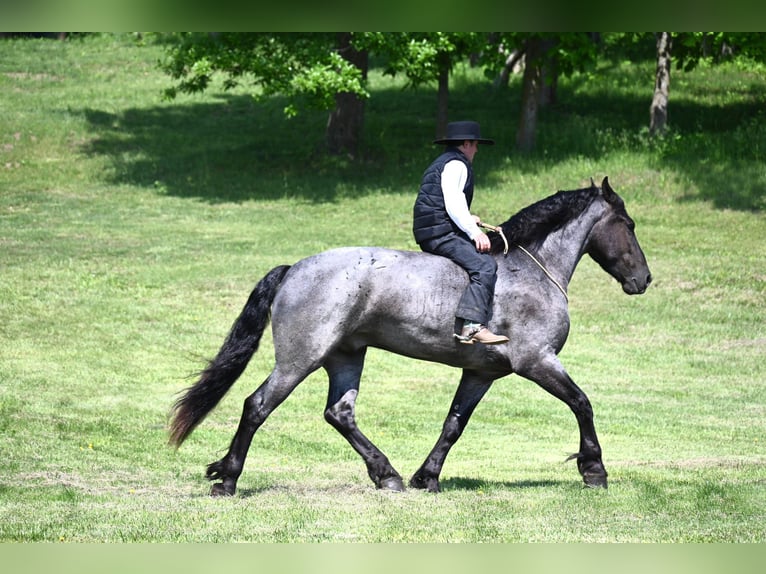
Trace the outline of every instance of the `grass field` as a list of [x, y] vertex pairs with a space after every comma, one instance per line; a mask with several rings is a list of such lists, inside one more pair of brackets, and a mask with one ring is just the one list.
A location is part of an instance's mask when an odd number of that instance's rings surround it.
[[[403, 91], [401, 81], [372, 72], [362, 160], [327, 159], [317, 152], [326, 116], [311, 112], [286, 121], [279, 98], [257, 105], [245, 92], [211, 92], [166, 103], [159, 96], [170, 81], [155, 67], [162, 48], [118, 36], [68, 41], [0, 41], [0, 475], [0, 542], [524, 542], [766, 542], [766, 115], [766, 70], [704, 67], [671, 80], [670, 137], [655, 143], [646, 137], [653, 65], [604, 65], [597, 74], [562, 80], [558, 105], [542, 113], [538, 151], [525, 157], [512, 151], [519, 99], [518, 82], [497, 92], [469, 67], [458, 67], [452, 82], [451, 115], [476, 118], [498, 145], [480, 150], [475, 165], [478, 184], [474, 209], [485, 221], [502, 222], [518, 209], [559, 189], [573, 189], [606, 175], [625, 201], [656, 280], [644, 296], [630, 298], [590, 260], [582, 261], [570, 289], [572, 331], [561, 360], [592, 401], [610, 481], [609, 491], [584, 490], [574, 463], [563, 462], [577, 447], [577, 424], [566, 407], [529, 382], [513, 376], [495, 383], [447, 460], [439, 496], [417, 491], [394, 494], [375, 490], [360, 459], [322, 417], [327, 383], [319, 372], [303, 383], [257, 433], [234, 499], [210, 499], [204, 466], [222, 456], [235, 430], [243, 400], [269, 372], [272, 362], [269, 337], [233, 390], [178, 452], [167, 447], [166, 416], [179, 391], [217, 350], [255, 282], [270, 268], [334, 246], [367, 244], [415, 250], [410, 228], [411, 207], [421, 172], [433, 155], [433, 90]], [[406, 478], [416, 470], [436, 440], [459, 376], [456, 370], [370, 351], [356, 412], [360, 426]]]

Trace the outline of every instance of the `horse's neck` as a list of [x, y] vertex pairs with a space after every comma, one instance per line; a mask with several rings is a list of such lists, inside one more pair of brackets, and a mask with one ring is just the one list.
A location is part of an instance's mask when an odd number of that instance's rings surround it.
[[574, 218], [557, 230], [548, 235], [537, 250], [536, 256], [555, 277], [565, 285], [569, 283], [577, 265], [585, 252], [588, 237], [593, 227], [603, 214], [604, 208], [600, 201], [596, 200], [578, 217]]

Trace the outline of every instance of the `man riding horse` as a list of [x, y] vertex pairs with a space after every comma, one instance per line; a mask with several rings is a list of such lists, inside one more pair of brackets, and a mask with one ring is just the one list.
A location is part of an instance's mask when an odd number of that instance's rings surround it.
[[470, 206], [473, 198], [474, 182], [472, 163], [480, 143], [493, 145], [495, 141], [481, 137], [479, 124], [473, 120], [448, 123], [446, 138], [434, 140], [434, 144], [446, 144], [446, 149], [425, 171], [414, 207], [413, 228], [415, 239], [423, 251], [446, 257], [456, 263], [468, 273], [469, 281], [456, 310], [457, 327], [461, 331], [454, 336], [462, 343], [500, 344], [509, 342], [508, 336], [494, 334], [487, 327], [490, 319], [495, 287], [497, 267], [495, 260], [489, 253], [491, 245], [488, 236], [479, 228], [480, 218], [470, 213]]

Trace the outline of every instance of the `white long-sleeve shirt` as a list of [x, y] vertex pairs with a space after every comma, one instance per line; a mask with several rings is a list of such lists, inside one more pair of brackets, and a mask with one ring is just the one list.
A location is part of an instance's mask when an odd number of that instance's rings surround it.
[[464, 163], [458, 160], [451, 160], [445, 166], [441, 175], [441, 186], [447, 213], [454, 223], [473, 240], [481, 232], [469, 210], [463, 190], [469, 173]]

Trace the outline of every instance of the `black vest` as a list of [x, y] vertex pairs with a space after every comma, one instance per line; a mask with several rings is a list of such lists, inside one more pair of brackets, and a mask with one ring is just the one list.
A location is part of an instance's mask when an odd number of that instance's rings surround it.
[[445, 166], [451, 160], [461, 160], [466, 166], [468, 174], [463, 192], [469, 209], [473, 198], [473, 173], [471, 165], [467, 158], [455, 147], [449, 147], [425, 170], [422, 180], [420, 189], [413, 209], [413, 232], [417, 243], [445, 235], [451, 231], [466, 236], [447, 214], [443, 193], [441, 187], [441, 174]]

